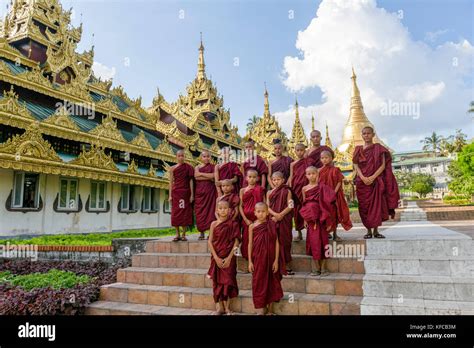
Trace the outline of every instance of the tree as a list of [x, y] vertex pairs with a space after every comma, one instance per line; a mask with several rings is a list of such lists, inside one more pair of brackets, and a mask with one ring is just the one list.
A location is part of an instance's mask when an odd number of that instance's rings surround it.
[[457, 194], [474, 195], [474, 143], [472, 142], [469, 144], [464, 146], [460, 152], [459, 152], [456, 160], [452, 161], [448, 169], [448, 175], [450, 176], [451, 180], [448, 185], [450, 190]]
[[247, 133], [251, 133], [250, 132], [253, 128], [258, 122], [260, 119], [260, 117], [253, 115], [248, 121], [246, 125], [246, 126]]
[[467, 140], [467, 135], [463, 133], [461, 129], [457, 129], [455, 134], [441, 140], [440, 149], [442, 155], [447, 156], [447, 155], [460, 152], [467, 143], [466, 138]]
[[416, 173], [411, 180], [410, 187], [411, 191], [412, 191], [418, 194], [420, 198], [424, 198], [428, 193], [432, 192], [436, 182], [435, 181], [434, 177], [428, 174], [424, 174]]
[[470, 106], [468, 112], [470, 113], [474, 113], [474, 101], [471, 101]]
[[429, 151], [431, 150], [435, 156], [437, 155], [438, 151], [441, 151], [441, 145], [444, 139], [435, 132], [433, 132], [430, 137], [426, 137], [420, 142], [424, 144], [423, 149], [425, 151]]

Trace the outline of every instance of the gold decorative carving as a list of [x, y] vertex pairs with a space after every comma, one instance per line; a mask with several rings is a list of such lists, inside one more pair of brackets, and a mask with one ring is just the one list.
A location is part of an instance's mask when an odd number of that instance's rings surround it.
[[127, 173], [138, 174], [138, 167], [135, 162], [133, 158], [132, 160], [129, 164], [127, 168]]
[[122, 134], [118, 128], [115, 121], [110, 114], [103, 119], [101, 124], [100, 124], [95, 128], [90, 131], [89, 134], [95, 135], [99, 138], [103, 137], [115, 140], [122, 142], [126, 142]]
[[90, 151], [86, 151], [84, 147], [80, 155], [75, 159], [68, 163], [71, 164], [75, 164], [90, 167], [105, 169], [115, 171], [119, 171], [113, 160], [111, 154], [106, 155], [102, 147], [95, 145], [91, 145]]
[[18, 100], [18, 95], [14, 91], [13, 87], [12, 85], [10, 91], [4, 91], [4, 97], [0, 101], [0, 112], [2, 112], [11, 115], [17, 115], [24, 118], [31, 120], [35, 120], [35, 119], [28, 109], [27, 109], [25, 105], [21, 105]]
[[145, 135], [145, 133], [141, 130], [137, 136], [131, 141], [131, 144], [134, 145], [145, 148], [149, 149], [153, 149]]
[[43, 121], [43, 123], [58, 126], [63, 128], [70, 129], [76, 131], [80, 131], [79, 127], [76, 124], [71, 118], [69, 113], [66, 107], [64, 105], [60, 108], [53, 114]]

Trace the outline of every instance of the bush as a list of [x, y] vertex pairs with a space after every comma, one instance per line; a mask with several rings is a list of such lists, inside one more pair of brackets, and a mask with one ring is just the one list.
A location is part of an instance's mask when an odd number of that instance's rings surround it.
[[54, 289], [71, 288], [78, 284], [84, 284], [90, 282], [91, 278], [86, 275], [77, 275], [73, 272], [54, 269], [50, 269], [47, 273], [35, 273], [24, 275], [15, 275], [8, 271], [0, 273], [0, 282], [7, 282], [15, 286], [18, 286], [28, 291], [37, 288], [43, 288], [50, 287]]
[[472, 203], [469, 195], [462, 194], [460, 195], [451, 195], [443, 197], [444, 204], [445, 203], [451, 205], [467, 205]]

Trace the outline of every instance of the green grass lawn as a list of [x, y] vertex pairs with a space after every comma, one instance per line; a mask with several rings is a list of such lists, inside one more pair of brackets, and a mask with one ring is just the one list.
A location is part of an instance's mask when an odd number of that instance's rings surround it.
[[[70, 234], [50, 235], [35, 237], [28, 239], [1, 239], [0, 244], [5, 244], [9, 242], [11, 244], [23, 244], [46, 245], [89, 246], [108, 246], [112, 244], [112, 240], [118, 238], [135, 238], [158, 237], [170, 236], [175, 234], [175, 228], [166, 228], [164, 229], [155, 229], [133, 230], [119, 232], [105, 233], [77, 234]], [[197, 233], [195, 227], [190, 233]]]

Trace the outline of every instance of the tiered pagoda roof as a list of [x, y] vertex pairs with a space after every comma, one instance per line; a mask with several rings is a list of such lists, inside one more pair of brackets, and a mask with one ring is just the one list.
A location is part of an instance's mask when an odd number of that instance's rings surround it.
[[[306, 146], [310, 145], [307, 138], [303, 127], [300, 120], [299, 113], [299, 105], [297, 100], [295, 97], [295, 119], [290, 140], [288, 144], [288, 151], [290, 155], [296, 158], [295, 150], [295, 146], [300, 143], [304, 144]], [[314, 116], [313, 118], [313, 127], [314, 125]]]

